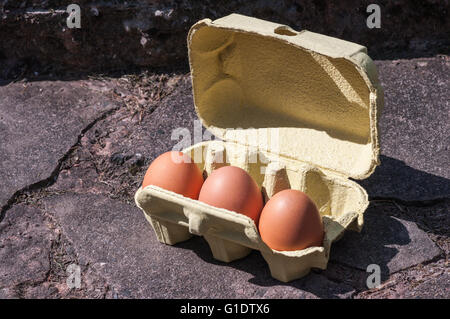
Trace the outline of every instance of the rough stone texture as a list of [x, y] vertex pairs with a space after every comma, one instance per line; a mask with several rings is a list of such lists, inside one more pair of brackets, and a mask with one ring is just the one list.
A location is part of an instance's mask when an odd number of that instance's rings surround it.
[[19, 299], [19, 295], [18, 294], [13, 288], [8, 287], [6, 288], [0, 288], [0, 299]]
[[321, 275], [312, 273], [298, 281], [301, 282], [293, 286], [277, 285], [270, 286], [264, 294], [263, 298], [277, 299], [296, 298], [300, 299], [331, 298], [351, 298], [355, 292], [355, 289], [351, 286], [342, 282], [338, 283], [332, 281]]
[[344, 238], [334, 244], [331, 250], [331, 254], [330, 259], [362, 270], [366, 270], [368, 265], [373, 264], [377, 264], [381, 267], [382, 277], [385, 280], [391, 274], [403, 269], [431, 260], [441, 254], [441, 251], [427, 235], [424, 231], [417, 227], [415, 223], [391, 216], [399, 213], [394, 205], [372, 204], [365, 213], [365, 222], [364, 227], [361, 233], [351, 232], [346, 232]]
[[[81, 298], [113, 298], [112, 292], [96, 267], [80, 263], [75, 255], [72, 245], [65, 237], [51, 216], [47, 214], [41, 209], [23, 204], [18, 204], [9, 210], [0, 225], [0, 299], [9, 298]], [[79, 264], [84, 274], [84, 279], [80, 288], [72, 289], [66, 284], [67, 274], [66, 269], [71, 264]]]
[[446, 200], [432, 206], [418, 207], [406, 207], [399, 217], [415, 222], [422, 229], [426, 231], [428, 235], [439, 247], [447, 256], [450, 255], [450, 200]]
[[386, 58], [444, 53], [449, 51], [449, 41], [447, 33], [450, 27], [448, 16], [449, 5], [447, 1], [437, 1], [429, 0], [418, 3], [405, 0], [386, 0], [377, 2], [381, 8], [381, 28], [369, 29], [366, 24], [368, 14], [366, 10], [371, 1], [360, 1], [350, 0], [335, 2], [309, 0], [300, 2], [295, 0], [271, 1], [246, 1], [242, 0], [224, 1], [175, 0], [169, 1], [152, 0], [101, 2], [82, 0], [77, 2], [82, 8], [81, 29], [68, 29], [66, 25], [66, 8], [70, 1], [41, 1], [0, 1], [0, 57], [8, 68], [5, 75], [14, 77], [20, 75], [26, 67], [33, 69], [38, 62], [44, 72], [54, 67], [75, 70], [101, 70], [134, 66], [168, 66], [179, 62], [186, 63], [186, 35], [191, 25], [202, 18], [217, 18], [235, 12], [289, 25], [298, 30], [306, 29], [366, 45], [374, 58]]
[[0, 186], [0, 209], [4, 207], [11, 198], [13, 194], [25, 187], [49, 179], [57, 168], [59, 162], [74, 144], [78, 141], [78, 137], [87, 126], [106, 112], [117, 107], [117, 103], [107, 97], [104, 84], [97, 81], [78, 81], [74, 82], [52, 81], [42, 81], [38, 82], [11, 83], [0, 87], [0, 133], [1, 137], [0, 146], [0, 178], [2, 182]]
[[450, 101], [448, 96], [450, 65], [450, 57], [434, 57], [436, 58], [392, 61], [377, 61], [377, 65], [381, 82], [385, 90], [385, 107], [382, 113], [380, 122], [381, 164], [370, 178], [361, 182], [371, 197], [395, 198], [408, 201], [419, 201], [450, 197], [450, 119]]
[[395, 202], [385, 201], [373, 201], [374, 204], [381, 203], [384, 205], [389, 205], [396, 208], [389, 211], [393, 216], [406, 221], [414, 222], [421, 230], [425, 231], [428, 235], [444, 253], [447, 257], [450, 252], [450, 200], [448, 199], [430, 205], [416, 206], [410, 205], [406, 206], [397, 204]]
[[355, 290], [355, 294], [353, 294], [352, 299], [356, 296], [358, 292], [367, 291], [368, 289], [366, 281], [370, 274], [364, 270], [362, 270], [352, 267], [347, 266], [334, 261], [330, 260], [327, 265], [327, 269], [322, 271], [317, 269], [316, 271], [330, 280], [336, 282], [340, 285], [344, 284], [353, 287]]
[[0, 268], [0, 296], [5, 294], [7, 297], [18, 293], [7, 288], [22, 283], [38, 283], [45, 280], [50, 270], [50, 257], [51, 245], [56, 235], [45, 225], [49, 222], [38, 209], [20, 204], [15, 206], [9, 210], [7, 215], [0, 224], [0, 259], [1, 263]]
[[[0, 225], [0, 299], [9, 298], [36, 298], [40, 299], [67, 298], [113, 298], [113, 293], [95, 265], [81, 264], [74, 252], [73, 246], [65, 237], [51, 216], [47, 214], [41, 209], [23, 204], [19, 204], [12, 207]], [[79, 264], [85, 277], [80, 288], [72, 289], [67, 285], [67, 267], [71, 264]]]
[[395, 274], [391, 277], [389, 281], [381, 285], [381, 287], [360, 293], [354, 298], [405, 298], [410, 299], [414, 298], [429, 299], [434, 299], [439, 298], [446, 299], [450, 298], [450, 274], [448, 261], [443, 259], [430, 264], [425, 267], [420, 265], [412, 268], [404, 272]]
[[[130, 113], [127, 108], [120, 109], [106, 120], [100, 121], [89, 130], [81, 140], [81, 148], [77, 149], [75, 155], [76, 159], [67, 165], [68, 170], [64, 169], [61, 174], [61, 178], [49, 189], [59, 191], [69, 189], [84, 192], [88, 190], [96, 193], [103, 192], [131, 203], [135, 192], [141, 182], [147, 166], [160, 154], [171, 149], [181, 140], [182, 136], [174, 135], [172, 140], [172, 133], [176, 128], [189, 129], [191, 141], [194, 145], [194, 121], [198, 119], [193, 106], [190, 79], [189, 75], [176, 75], [166, 85], [166, 89], [172, 92], [158, 103], [158, 107], [152, 112], [147, 109], [143, 110], [142, 120]], [[198, 121], [197, 132], [203, 133], [201, 125]], [[74, 165], [78, 169], [72, 169]]]
[[61, 225], [63, 231], [74, 244], [80, 263], [85, 264], [97, 265], [120, 298], [225, 298], [260, 298], [271, 297], [309, 298], [322, 297], [328, 298], [349, 297], [354, 290], [349, 285], [339, 285], [330, 281], [323, 276], [315, 274], [285, 285], [271, 278], [267, 265], [257, 251], [243, 259], [227, 264], [215, 261], [205, 241], [200, 236], [174, 246], [169, 246], [159, 243], [140, 210], [132, 206], [97, 195], [66, 194], [46, 198], [44, 202], [45, 208], [50, 214], [54, 214]]

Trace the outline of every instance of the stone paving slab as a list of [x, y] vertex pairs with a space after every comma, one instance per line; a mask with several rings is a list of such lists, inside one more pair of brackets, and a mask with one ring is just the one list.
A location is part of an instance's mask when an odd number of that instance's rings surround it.
[[408, 221], [394, 216], [398, 213], [398, 209], [392, 205], [372, 204], [364, 214], [364, 226], [361, 233], [348, 231], [341, 240], [334, 244], [331, 251], [330, 259], [365, 271], [370, 264], [377, 264], [381, 267], [382, 278], [387, 279], [391, 274], [407, 268], [430, 260], [442, 254], [442, 252], [428, 236], [425, 231], [421, 230], [414, 222]]
[[50, 178], [61, 159], [77, 141], [83, 129], [101, 115], [118, 106], [105, 93], [105, 85], [96, 81], [81, 80], [79, 81], [45, 81], [22, 83], [23, 82], [11, 83], [0, 87], [0, 181], [0, 209], [6, 204], [13, 194], [25, 187]]
[[0, 223], [0, 299], [7, 298], [98, 298], [113, 297], [107, 285], [95, 267], [85, 267], [81, 268], [84, 274], [84, 281], [79, 289], [70, 289], [66, 283], [67, 275], [66, 271], [68, 266], [78, 262], [71, 244], [63, 235], [51, 216], [39, 208], [23, 204], [18, 204], [9, 209], [5, 217]]
[[45, 210], [57, 219], [63, 231], [74, 244], [80, 263], [94, 265], [103, 270], [102, 275], [112, 287], [119, 298], [272, 298], [276, 297], [291, 298], [343, 298], [350, 297], [354, 291], [350, 286], [333, 282], [321, 275], [315, 274], [288, 284], [284, 284], [271, 278], [267, 265], [259, 253], [255, 252], [243, 259], [227, 264], [214, 260], [207, 244], [202, 237], [195, 237], [188, 241], [172, 246], [162, 244], [157, 241], [153, 231], [140, 210], [133, 206], [121, 203], [102, 196], [93, 195], [65, 194], [44, 199]]
[[389, 61], [376, 61], [380, 79], [385, 91], [385, 107], [382, 113], [380, 122], [381, 164], [372, 176], [361, 183], [372, 197], [390, 197], [408, 201], [419, 201], [450, 197], [450, 100], [449, 96], [450, 78], [450, 57], [436, 57], [407, 60]]
[[434, 241], [445, 254], [447, 257], [450, 253], [450, 200], [446, 200], [431, 206], [415, 207], [405, 207], [404, 211], [398, 217], [415, 222], [420, 228], [427, 232], [428, 236]]
[[[51, 186], [49, 190], [63, 191], [68, 189], [78, 192], [111, 193], [126, 202], [133, 202], [134, 194], [141, 182], [146, 169], [152, 160], [164, 152], [172, 149], [184, 137], [176, 134], [172, 135], [174, 130], [178, 128], [189, 132], [191, 143], [194, 143], [194, 125], [198, 119], [193, 106], [191, 81], [189, 74], [173, 76], [170, 87], [172, 92], [159, 103], [157, 108], [151, 113], [145, 110], [141, 121], [126, 108], [122, 108], [106, 119], [95, 124], [85, 135], [81, 140], [81, 147], [76, 152], [76, 159], [68, 169], [63, 169], [57, 182]], [[198, 120], [196, 129], [201, 135], [204, 130]]]
[[[45, 280], [50, 269], [50, 265], [49, 256], [52, 242], [55, 238], [55, 234], [47, 228], [47, 220], [39, 209], [20, 204], [13, 207], [0, 223], [0, 259], [1, 263], [0, 272], [0, 288], [5, 294], [7, 291], [5, 287], [13, 286], [20, 283], [29, 282], [40, 282]], [[8, 295], [14, 293], [9, 289]]]

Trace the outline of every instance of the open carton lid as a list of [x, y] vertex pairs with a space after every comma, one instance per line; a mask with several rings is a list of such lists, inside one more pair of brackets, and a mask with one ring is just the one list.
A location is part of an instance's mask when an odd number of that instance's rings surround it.
[[369, 176], [378, 164], [379, 147], [377, 128], [377, 119], [383, 105], [383, 92], [378, 80], [375, 65], [368, 55], [365, 47], [349, 42], [307, 31], [296, 32], [287, 26], [236, 14], [213, 21], [205, 18], [192, 26], [188, 36], [188, 45], [194, 100], [196, 111], [204, 126], [219, 138], [276, 153], [283, 157], [313, 164], [327, 171], [362, 180]]

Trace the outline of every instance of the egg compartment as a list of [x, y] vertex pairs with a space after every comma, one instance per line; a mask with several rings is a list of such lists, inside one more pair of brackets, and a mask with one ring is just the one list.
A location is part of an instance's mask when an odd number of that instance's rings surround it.
[[282, 189], [290, 188], [304, 191], [316, 203], [323, 220], [325, 231], [323, 246], [296, 251], [274, 251], [262, 242], [255, 224], [249, 217], [202, 203], [154, 186], [138, 189], [134, 199], [154, 229], [159, 241], [171, 245], [188, 239], [193, 235], [203, 235], [217, 260], [228, 262], [245, 257], [252, 249], [259, 250], [269, 266], [273, 277], [285, 282], [302, 277], [313, 267], [325, 269], [328, 261], [331, 243], [340, 238], [346, 229], [359, 231], [363, 224], [363, 214], [368, 204], [366, 191], [350, 178], [363, 179], [369, 177], [379, 163], [378, 118], [383, 105], [383, 91], [378, 81], [375, 65], [368, 56], [366, 48], [357, 44], [303, 30], [298, 32], [287, 26], [236, 14], [232, 14], [217, 20], [204, 19], [192, 26], [188, 36], [188, 48], [195, 109], [204, 126], [222, 141], [201, 142], [185, 150], [203, 170], [206, 177], [212, 170], [224, 165], [233, 165], [245, 169], [260, 186], [266, 200]]
[[328, 261], [331, 243], [340, 238], [346, 229], [360, 230], [363, 222], [363, 213], [368, 205], [367, 194], [357, 183], [338, 176], [325, 173], [319, 168], [303, 163], [281, 158], [274, 154], [231, 142], [211, 141], [198, 144], [183, 151], [195, 159], [201, 157], [201, 161], [197, 164], [206, 177], [215, 169], [228, 165], [237, 166], [247, 171], [254, 179], [260, 187], [266, 201], [279, 191], [290, 188], [303, 191], [315, 202], [322, 217], [325, 232], [323, 246], [294, 251], [274, 251], [262, 241], [256, 225], [252, 219], [244, 215], [211, 206], [206, 204], [154, 186], [139, 189], [135, 198], [137, 204], [144, 212], [147, 219], [152, 226], [159, 241], [171, 245], [187, 240], [193, 235], [203, 236], [207, 241], [215, 259], [228, 262], [248, 256], [252, 249], [259, 250], [269, 266], [272, 276], [280, 281], [287, 282], [301, 277], [308, 273], [312, 267], [325, 269]]

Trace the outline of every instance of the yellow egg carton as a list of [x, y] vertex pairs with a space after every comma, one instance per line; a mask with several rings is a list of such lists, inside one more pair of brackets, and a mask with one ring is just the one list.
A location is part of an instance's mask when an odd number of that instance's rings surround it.
[[313, 268], [326, 269], [332, 242], [340, 238], [346, 229], [360, 231], [363, 225], [363, 214], [368, 205], [368, 196], [364, 189], [349, 178], [363, 179], [368, 177], [379, 163], [379, 150], [377, 120], [383, 105], [383, 92], [377, 78], [376, 68], [365, 47], [349, 42], [304, 30], [298, 32], [287, 26], [236, 14], [232, 14], [214, 21], [205, 18], [192, 26], [188, 36], [188, 45], [195, 109], [204, 126], [221, 140], [202, 142], [183, 150], [193, 158], [206, 177], [211, 171], [224, 165], [238, 166], [247, 171], [260, 186], [266, 201], [281, 190], [291, 188], [303, 191], [315, 202], [322, 217], [325, 231], [323, 246], [294, 251], [277, 251], [270, 248], [262, 241], [256, 224], [247, 216], [212, 206], [154, 186], [139, 189], [135, 196], [136, 203], [152, 226], [159, 241], [171, 245], [189, 239], [193, 234], [204, 236], [215, 258], [226, 263], [244, 257], [253, 249], [259, 250], [269, 266], [272, 276], [280, 281], [287, 282], [304, 276]]

